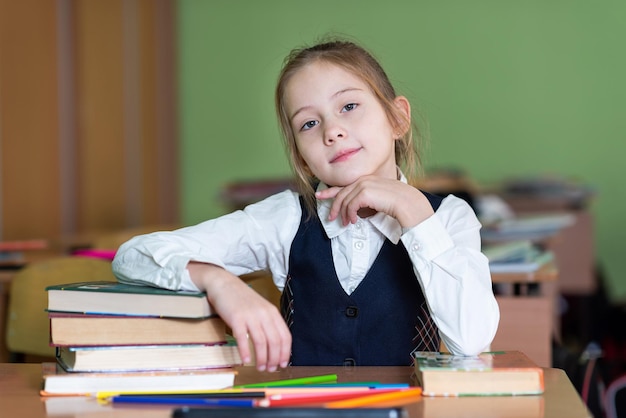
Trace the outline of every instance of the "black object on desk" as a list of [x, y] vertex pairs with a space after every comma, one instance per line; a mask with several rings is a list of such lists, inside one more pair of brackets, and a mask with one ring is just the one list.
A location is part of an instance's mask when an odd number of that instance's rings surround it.
[[172, 418], [244, 418], [248, 417], [261, 418], [314, 418], [318, 417], [329, 418], [407, 418], [409, 413], [403, 408], [357, 408], [335, 409], [316, 407], [292, 407], [270, 408], [191, 408], [186, 407], [175, 409], [172, 414]]

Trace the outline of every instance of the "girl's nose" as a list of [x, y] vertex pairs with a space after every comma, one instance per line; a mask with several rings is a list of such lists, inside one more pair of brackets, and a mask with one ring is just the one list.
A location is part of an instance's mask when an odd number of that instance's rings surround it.
[[329, 145], [340, 139], [345, 139], [347, 136], [347, 132], [342, 127], [337, 124], [334, 124], [326, 129], [325, 134], [325, 144]]

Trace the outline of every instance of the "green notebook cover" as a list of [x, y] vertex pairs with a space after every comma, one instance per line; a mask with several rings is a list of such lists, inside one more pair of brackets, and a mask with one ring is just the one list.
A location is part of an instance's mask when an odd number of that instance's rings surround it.
[[211, 316], [215, 314], [206, 297], [206, 293], [189, 291], [175, 291], [144, 285], [133, 285], [110, 281], [87, 281], [54, 285], [46, 287], [48, 294], [48, 305], [47, 310], [51, 312], [62, 312], [107, 315], [154, 316], [190, 318], [201, 318]]
[[96, 292], [119, 293], [142, 294], [164, 295], [173, 296], [205, 297], [207, 295], [203, 292], [183, 291], [175, 291], [151, 286], [141, 285], [132, 285], [120, 282], [106, 281], [88, 281], [84, 282], [78, 282], [47, 286], [45, 291], [55, 290]]

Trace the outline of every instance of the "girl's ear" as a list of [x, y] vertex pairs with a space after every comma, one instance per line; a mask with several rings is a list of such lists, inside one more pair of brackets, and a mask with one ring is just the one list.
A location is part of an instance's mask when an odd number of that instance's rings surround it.
[[401, 117], [397, 119], [396, 124], [401, 137], [405, 135], [411, 128], [411, 111], [410, 104], [407, 98], [403, 96], [397, 96], [394, 100], [394, 104], [398, 110]]

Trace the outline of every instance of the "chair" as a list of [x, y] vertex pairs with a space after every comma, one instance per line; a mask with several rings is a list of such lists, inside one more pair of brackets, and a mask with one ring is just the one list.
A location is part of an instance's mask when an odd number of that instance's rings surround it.
[[605, 392], [604, 397], [604, 406], [606, 418], [613, 418], [626, 417], [626, 376], [621, 376], [610, 383]]
[[61, 256], [31, 263], [16, 273], [12, 281], [9, 296], [6, 330], [6, 343], [10, 356], [10, 360], [14, 362], [26, 361], [27, 356], [50, 358], [55, 356], [55, 349], [49, 345], [49, 322], [46, 310], [47, 306], [47, 294], [45, 288], [51, 285], [75, 282], [104, 280], [109, 281], [116, 281], [111, 269], [111, 263], [105, 260], [85, 257]]

